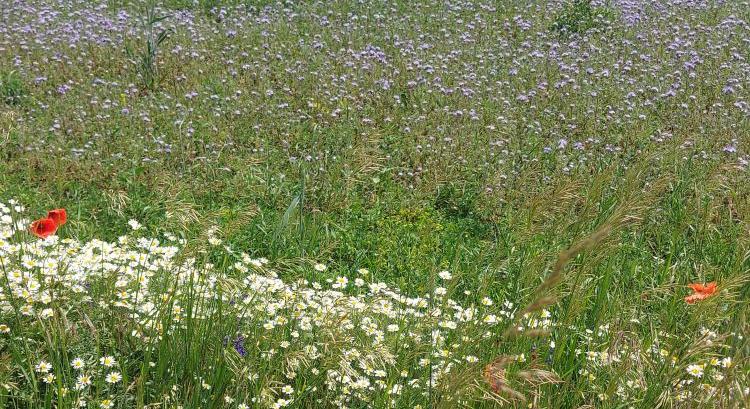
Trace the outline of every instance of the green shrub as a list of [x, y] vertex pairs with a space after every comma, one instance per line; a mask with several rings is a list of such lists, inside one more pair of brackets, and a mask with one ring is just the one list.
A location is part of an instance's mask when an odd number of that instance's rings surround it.
[[591, 29], [601, 27], [603, 22], [613, 17], [613, 12], [607, 8], [603, 7], [596, 7], [591, 4], [591, 0], [575, 0], [571, 3], [566, 4], [562, 11], [554, 20], [551, 30], [567, 34], [574, 33], [581, 34]]
[[5, 73], [0, 73], [0, 96], [4, 104], [11, 105], [19, 105], [27, 94], [28, 94], [24, 84], [20, 78], [16, 75], [15, 71], [10, 71]]
[[474, 215], [478, 193], [473, 189], [458, 188], [453, 185], [446, 185], [439, 189], [436, 196], [434, 205], [436, 209], [440, 210], [450, 217], [466, 218]]

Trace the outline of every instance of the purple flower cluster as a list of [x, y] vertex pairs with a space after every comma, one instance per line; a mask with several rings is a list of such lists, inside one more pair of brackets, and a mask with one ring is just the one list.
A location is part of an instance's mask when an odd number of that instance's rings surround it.
[[[157, 25], [175, 31], [158, 56], [162, 87], [148, 96], [138, 87], [132, 60], [123, 50], [143, 42], [144, 32], [136, 10], [114, 8], [109, 2], [12, 0], [0, 12], [0, 59], [31, 83], [36, 104], [23, 115], [30, 129], [49, 129], [52, 136], [76, 135], [80, 146], [90, 143], [115, 160], [133, 154], [101, 141], [84, 140], [123, 124], [142, 140], [127, 149], [142, 149], [141, 156], [157, 162], [175, 153], [193, 149], [192, 156], [217, 161], [225, 150], [310, 159], [322, 173], [347, 157], [346, 150], [361, 143], [361, 135], [388, 135], [389, 143], [379, 145], [391, 176], [410, 188], [438, 175], [481, 182], [487, 190], [501, 188], [526, 164], [542, 160], [549, 165], [545, 178], [632, 154], [646, 143], [659, 144], [678, 138], [693, 141], [681, 144], [685, 156], [707, 160], [740, 162], [747, 159], [748, 104], [750, 26], [741, 3], [676, 0], [593, 2], [596, 7], [614, 7], [613, 17], [584, 33], [563, 36], [549, 28], [567, 2], [560, 0], [535, 4], [424, 0], [405, 7], [366, 3], [337, 8], [320, 3], [289, 5], [218, 7], [207, 13], [197, 10], [161, 10], [171, 16]], [[73, 110], [63, 108], [70, 94], [85, 99]], [[356, 144], [341, 143], [328, 137], [345, 131]], [[35, 146], [30, 137], [30, 149], [50, 149], [49, 141]], [[299, 129], [316, 129], [314, 138], [299, 133]]]

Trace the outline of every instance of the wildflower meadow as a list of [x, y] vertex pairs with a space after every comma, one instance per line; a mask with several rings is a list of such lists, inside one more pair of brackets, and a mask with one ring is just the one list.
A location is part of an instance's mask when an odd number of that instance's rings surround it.
[[731, 0], [412, 0], [0, 0], [0, 409], [496, 408], [605, 409], [750, 408], [750, 2]]

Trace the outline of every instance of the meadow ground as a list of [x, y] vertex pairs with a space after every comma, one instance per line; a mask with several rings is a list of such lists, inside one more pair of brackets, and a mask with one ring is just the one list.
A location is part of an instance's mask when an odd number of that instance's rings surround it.
[[[748, 321], [750, 242], [750, 5], [740, 1], [381, 1], [282, 2], [241, 0], [88, 1], [4, 0], [0, 14], [0, 408], [460, 408], [750, 408]], [[55, 220], [30, 225], [60, 207]]]

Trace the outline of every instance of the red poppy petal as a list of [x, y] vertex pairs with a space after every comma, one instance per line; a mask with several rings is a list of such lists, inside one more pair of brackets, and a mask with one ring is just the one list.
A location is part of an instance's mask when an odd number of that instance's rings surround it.
[[703, 292], [705, 289], [704, 285], [699, 283], [695, 283], [687, 285], [696, 292]]
[[53, 219], [49, 218], [45, 218], [34, 221], [31, 225], [30, 229], [31, 233], [35, 235], [40, 238], [45, 238], [55, 233], [57, 229], [57, 225]]
[[67, 219], [67, 214], [66, 210], [61, 208], [62, 209], [56, 209], [49, 211], [47, 217], [55, 222], [57, 226], [61, 226], [66, 223]]

